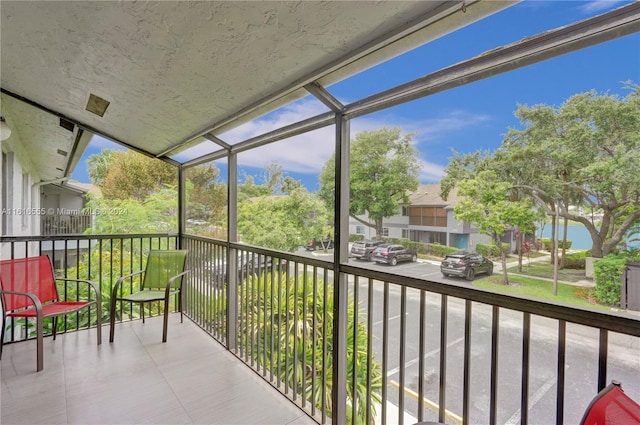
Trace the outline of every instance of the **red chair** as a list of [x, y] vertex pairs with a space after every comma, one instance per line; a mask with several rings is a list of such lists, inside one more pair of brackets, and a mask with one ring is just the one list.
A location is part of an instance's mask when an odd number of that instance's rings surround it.
[[[37, 344], [37, 371], [43, 370], [43, 318], [53, 318], [53, 340], [56, 336], [57, 317], [75, 312], [95, 304], [97, 311], [97, 344], [101, 345], [101, 317], [102, 313], [101, 302], [101, 293], [96, 283], [86, 280], [59, 278], [54, 277], [53, 267], [47, 255], [35, 257], [0, 261], [0, 300], [3, 309], [2, 322], [2, 328], [0, 336], [0, 357], [1, 359], [7, 317], [36, 318]], [[56, 280], [68, 282], [84, 282], [90, 285], [95, 290], [95, 301], [60, 301], [56, 284]]]
[[640, 405], [624, 393], [619, 382], [613, 380], [611, 384], [598, 393], [588, 406], [580, 424], [581, 425], [640, 425]]

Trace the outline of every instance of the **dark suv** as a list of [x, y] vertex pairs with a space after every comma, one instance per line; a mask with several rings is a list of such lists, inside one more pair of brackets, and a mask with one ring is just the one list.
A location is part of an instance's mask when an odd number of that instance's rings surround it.
[[466, 252], [456, 252], [447, 255], [441, 263], [440, 269], [444, 277], [452, 276], [457, 276], [464, 277], [470, 281], [474, 279], [475, 275], [482, 273], [486, 273], [490, 276], [493, 272], [493, 262], [479, 254]]
[[416, 251], [398, 244], [385, 244], [379, 246], [372, 252], [371, 257], [375, 262], [384, 263], [394, 266], [399, 262], [404, 261], [408, 261], [417, 262], [417, 255]]
[[369, 261], [371, 260], [371, 254], [374, 249], [385, 242], [381, 240], [370, 240], [366, 239], [364, 240], [357, 241], [352, 244], [349, 256], [357, 259], [361, 259]]
[[327, 249], [333, 249], [334, 246], [333, 241], [329, 236], [325, 238], [316, 238], [309, 241], [306, 246], [306, 250], [312, 251], [320, 249], [326, 250]]

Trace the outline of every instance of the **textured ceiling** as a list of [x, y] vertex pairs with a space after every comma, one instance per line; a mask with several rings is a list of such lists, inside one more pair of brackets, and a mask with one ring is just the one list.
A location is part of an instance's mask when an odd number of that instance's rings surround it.
[[[326, 84], [337, 81], [507, 6], [513, 2], [468, 2], [464, 9], [461, 2], [422, 1], [344, 2], [229, 2], [27, 1], [8, 1], [1, 1], [0, 52], [2, 99], [2, 114], [15, 132], [9, 140], [18, 138], [45, 180], [63, 177], [69, 170], [71, 155], [59, 155], [57, 149], [70, 152], [78, 141], [78, 155], [87, 141], [78, 135], [79, 128], [95, 132], [131, 147], [157, 156], [177, 150], [202, 134], [231, 128], [307, 93], [301, 87], [316, 80]], [[103, 118], [84, 110], [91, 93], [111, 102]], [[60, 115], [80, 125], [71, 132], [57, 125]]]

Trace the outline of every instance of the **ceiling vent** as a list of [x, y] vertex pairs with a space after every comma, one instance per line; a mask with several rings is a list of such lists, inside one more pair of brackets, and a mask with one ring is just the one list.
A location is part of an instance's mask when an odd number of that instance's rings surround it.
[[73, 132], [75, 127], [75, 125], [74, 123], [63, 118], [60, 118], [59, 123], [60, 126], [69, 131]]
[[95, 114], [101, 117], [103, 117], [106, 110], [110, 104], [110, 102], [100, 97], [90, 93], [89, 99], [87, 103], [86, 110]]

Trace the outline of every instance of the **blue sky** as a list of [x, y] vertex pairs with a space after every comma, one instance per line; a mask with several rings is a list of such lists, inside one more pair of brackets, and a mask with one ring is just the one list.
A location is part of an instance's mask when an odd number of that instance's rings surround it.
[[[384, 126], [399, 127], [405, 132], [415, 133], [414, 144], [420, 153], [421, 169], [420, 178], [423, 183], [437, 182], [442, 176], [453, 149], [463, 154], [480, 150], [494, 150], [499, 147], [509, 127], [520, 127], [514, 113], [519, 104], [533, 105], [541, 103], [558, 107], [572, 95], [592, 90], [625, 96], [624, 81], [640, 82], [640, 33], [628, 36], [428, 97], [353, 120], [351, 124], [352, 136], [363, 130], [374, 130]], [[630, 1], [532, 1], [523, 2], [487, 18], [329, 87], [331, 93], [345, 104], [425, 75], [497, 47], [622, 6]], [[276, 159], [288, 175], [301, 180], [312, 191], [317, 190], [317, 177], [323, 165], [333, 152], [334, 146], [333, 138], [334, 130], [330, 127], [270, 145], [239, 155], [239, 165], [243, 173], [261, 175], [264, 166]], [[219, 136], [224, 140], [233, 143], [326, 111], [326, 107], [310, 96]], [[94, 137], [72, 176], [76, 181], [89, 182], [86, 170], [86, 157], [114, 144]], [[195, 148], [190, 157], [207, 153], [206, 149]], [[217, 165], [225, 172], [224, 161]]]

